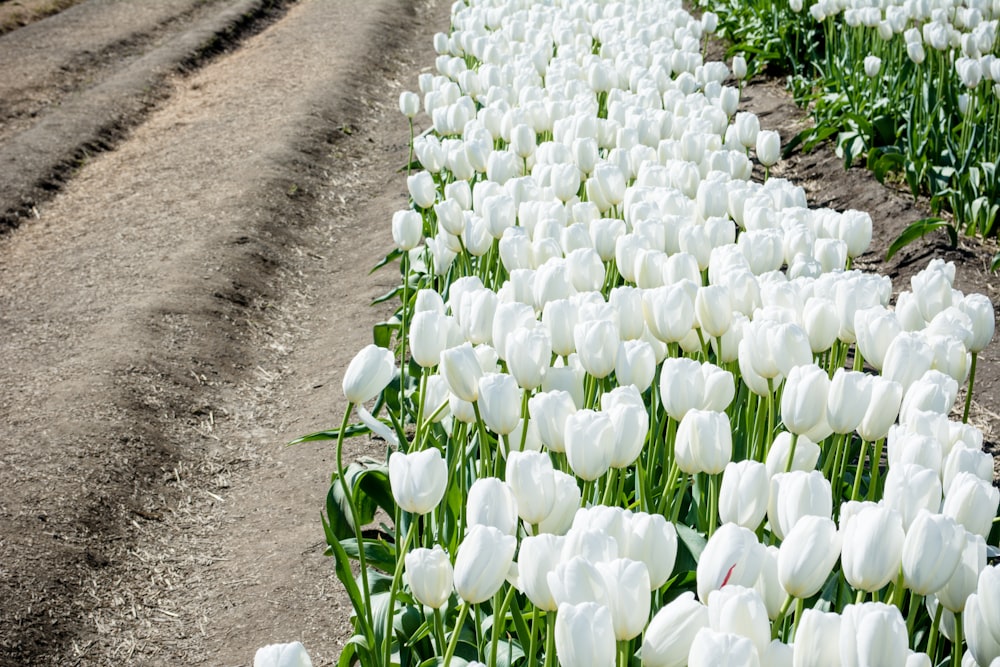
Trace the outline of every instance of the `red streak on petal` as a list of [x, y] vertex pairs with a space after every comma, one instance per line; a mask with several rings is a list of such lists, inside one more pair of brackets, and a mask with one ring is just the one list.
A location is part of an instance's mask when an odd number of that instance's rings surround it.
[[720, 586], [720, 588], [725, 586], [728, 582], [737, 564], [734, 563], [727, 572], [725, 577]]

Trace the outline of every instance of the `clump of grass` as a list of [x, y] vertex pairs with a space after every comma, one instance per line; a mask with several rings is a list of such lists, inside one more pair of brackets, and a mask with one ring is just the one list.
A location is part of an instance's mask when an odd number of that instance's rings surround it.
[[33, 22], [58, 13], [80, 2], [82, 0], [0, 0], [0, 35], [1, 35], [27, 25]]

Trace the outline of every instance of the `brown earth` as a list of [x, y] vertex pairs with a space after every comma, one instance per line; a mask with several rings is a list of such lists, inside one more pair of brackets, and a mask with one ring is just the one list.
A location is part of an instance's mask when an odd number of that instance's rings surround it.
[[[0, 503], [0, 665], [248, 664], [258, 645], [301, 639], [318, 665], [333, 664], [349, 631], [349, 605], [324, 553], [319, 516], [334, 464], [330, 445], [282, 446], [297, 435], [336, 425], [344, 408], [339, 378], [356, 351], [370, 340], [370, 326], [387, 313], [367, 305], [395, 283], [393, 269], [367, 272], [391, 247], [388, 219], [407, 202], [403, 177], [396, 171], [406, 158], [407, 126], [395, 108], [397, 95], [434, 61], [430, 35], [448, 27], [446, 0], [165, 0], [89, 0], [0, 39], [0, 182], [0, 214], [20, 226], [0, 237], [0, 426], [3, 430]], [[912, 246], [890, 265], [879, 261], [897, 230], [919, 214], [902, 198], [819, 153], [793, 157], [774, 172], [803, 182], [813, 204], [871, 209], [878, 232], [863, 267], [892, 274], [897, 288], [935, 252], [959, 262], [959, 288], [997, 297], [997, 279], [983, 270], [990, 250], [968, 241], [952, 252], [931, 241]], [[786, 139], [802, 116], [773, 81], [750, 87], [746, 102]], [[974, 417], [997, 442], [996, 345], [982, 356]], [[43, 38], [48, 65], [28, 62], [24, 45]], [[382, 446], [356, 439], [346, 456], [383, 453]], [[77, 19], [111, 27], [102, 33], [73, 29]], [[50, 152], [43, 161], [30, 153], [37, 140]], [[127, 24], [101, 18], [127, 15]]]

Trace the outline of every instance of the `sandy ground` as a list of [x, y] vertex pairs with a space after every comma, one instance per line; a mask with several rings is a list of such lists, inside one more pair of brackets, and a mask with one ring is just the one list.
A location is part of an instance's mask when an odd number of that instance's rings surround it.
[[[406, 159], [407, 128], [395, 101], [433, 61], [431, 33], [447, 28], [450, 3], [443, 0], [166, 0], [86, 0], [66, 12], [0, 37], [0, 80], [0, 213], [17, 226], [0, 237], [0, 448], [0, 665], [243, 665], [266, 642], [302, 640], [318, 665], [333, 664], [349, 631], [349, 605], [326, 557], [319, 517], [334, 465], [331, 445], [283, 446], [294, 437], [338, 424], [343, 408], [340, 375], [387, 311], [368, 304], [395, 284], [395, 269], [367, 272], [391, 247], [389, 219], [406, 201], [404, 177], [397, 170]], [[992, 248], [969, 241], [953, 252], [931, 241], [911, 247], [889, 266], [880, 261], [888, 242], [919, 213], [908, 200], [819, 152], [790, 159], [776, 171], [804, 184], [814, 205], [872, 208], [879, 232], [863, 267], [890, 273], [900, 289], [934, 252], [959, 261], [959, 287], [997, 297], [998, 280], [983, 269]], [[749, 88], [746, 104], [787, 139], [803, 117], [772, 80]], [[994, 448], [999, 426], [996, 345], [983, 355], [975, 416]], [[34, 161], [42, 176], [18, 180], [35, 137], [44, 136], [54, 158]], [[73, 19], [122, 27], [101, 33], [73, 30]], [[347, 456], [383, 453], [380, 444], [356, 440]], [[29, 63], [26, 48], [42, 38], [48, 60]], [[129, 7], [127, 23], [103, 21]]]

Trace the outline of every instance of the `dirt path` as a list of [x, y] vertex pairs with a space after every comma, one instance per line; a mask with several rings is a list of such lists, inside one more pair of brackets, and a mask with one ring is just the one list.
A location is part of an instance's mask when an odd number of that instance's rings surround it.
[[394, 171], [405, 159], [405, 124], [393, 107], [403, 77], [412, 89], [417, 71], [433, 59], [427, 34], [447, 26], [447, 2], [301, 0], [276, 24], [193, 75], [167, 81], [160, 107], [117, 148], [86, 163], [60, 195], [38, 207], [39, 219], [0, 239], [0, 364], [3, 488], [0, 501], [0, 664], [247, 664], [258, 645], [301, 638], [322, 665], [334, 661], [348, 609], [323, 552], [318, 516], [333, 465], [328, 447], [285, 450], [281, 443], [302, 433], [332, 425], [341, 410], [340, 375], [379, 317], [367, 304], [394, 281], [389, 271], [369, 279], [366, 272], [391, 245], [387, 220], [405, 201], [401, 176]]

